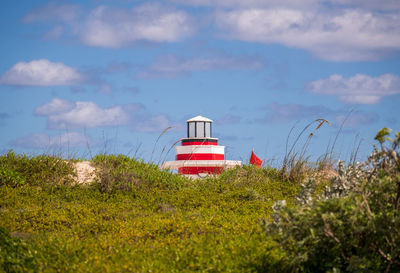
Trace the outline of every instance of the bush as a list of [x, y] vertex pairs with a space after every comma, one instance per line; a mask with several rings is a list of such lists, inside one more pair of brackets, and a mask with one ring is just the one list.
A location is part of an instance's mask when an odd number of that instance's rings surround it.
[[29, 157], [23, 154], [16, 154], [12, 151], [7, 152], [9, 153], [0, 156], [0, 184], [7, 184], [11, 186], [17, 186], [25, 184], [32, 185], [43, 185], [50, 184], [54, 185], [59, 184], [68, 184], [72, 179], [75, 174], [72, 164], [56, 156], [48, 155], [41, 155], [33, 157]]
[[36, 252], [32, 250], [31, 246], [25, 242], [18, 238], [12, 237], [8, 231], [4, 228], [0, 226], [0, 271], [5, 272], [37, 272], [39, 268], [39, 264], [36, 259]]
[[99, 179], [98, 184], [102, 192], [109, 192], [119, 190], [132, 191], [139, 187], [152, 187], [170, 189], [176, 189], [181, 187], [187, 179], [185, 177], [174, 174], [168, 171], [161, 171], [158, 166], [154, 164], [149, 164], [124, 155], [99, 155], [93, 158], [94, 164], [98, 167], [99, 171], [98, 175]]
[[[400, 162], [399, 152], [400, 134], [396, 133], [394, 141], [388, 138], [389, 130], [385, 128], [378, 132], [376, 139], [380, 142], [380, 148], [376, 147], [366, 163], [346, 167], [340, 166], [339, 175], [319, 196], [314, 197], [312, 190], [303, 190], [309, 183], [303, 187], [300, 205], [294, 208], [281, 207], [276, 209], [275, 222], [266, 224], [266, 229], [281, 246], [284, 251], [288, 254], [285, 263], [287, 271], [315, 272], [334, 272], [343, 271], [366, 272], [400, 272], [400, 223], [399, 210], [400, 188]], [[388, 148], [383, 143], [388, 140], [392, 143]]]
[[9, 169], [8, 166], [1, 165], [0, 168], [0, 185], [8, 185], [13, 187], [18, 186], [25, 184], [25, 180], [19, 173], [12, 169]]

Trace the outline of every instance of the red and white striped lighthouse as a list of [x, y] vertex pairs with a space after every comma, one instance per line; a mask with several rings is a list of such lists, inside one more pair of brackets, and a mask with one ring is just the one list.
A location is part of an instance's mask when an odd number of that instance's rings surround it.
[[216, 175], [222, 172], [222, 169], [241, 165], [241, 161], [225, 160], [225, 156], [224, 154], [225, 146], [218, 146], [218, 139], [212, 137], [212, 120], [201, 116], [197, 116], [187, 121], [187, 137], [182, 139], [181, 140], [181, 146], [176, 146], [176, 161], [164, 162], [161, 168], [166, 169], [178, 169], [178, 174], [194, 177], [203, 177], [207, 175]]

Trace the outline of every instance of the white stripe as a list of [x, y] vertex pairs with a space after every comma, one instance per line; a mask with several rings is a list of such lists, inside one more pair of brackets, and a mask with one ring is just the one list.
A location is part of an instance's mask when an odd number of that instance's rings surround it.
[[177, 146], [176, 149], [176, 153], [177, 155], [182, 154], [205, 154], [203, 153], [210, 154], [224, 154], [224, 150], [225, 146], [207, 145], [189, 145], [187, 146]]
[[241, 161], [227, 160], [182, 160], [180, 161], [172, 161], [164, 162], [161, 167], [161, 169], [176, 169], [182, 167], [221, 167], [228, 168], [237, 166], [241, 166]]
[[204, 178], [210, 176], [218, 176], [215, 174], [201, 173], [200, 175], [196, 174], [191, 174], [193, 175], [187, 174], [182, 174], [182, 176], [184, 176], [188, 178], [195, 179], [199, 179]]

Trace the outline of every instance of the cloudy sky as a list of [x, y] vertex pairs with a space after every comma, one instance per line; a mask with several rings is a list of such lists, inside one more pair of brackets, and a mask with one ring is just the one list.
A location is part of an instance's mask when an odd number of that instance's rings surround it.
[[[326, 152], [334, 142], [336, 155], [346, 160], [361, 140], [360, 156], [369, 153], [376, 131], [385, 126], [395, 129], [400, 128], [400, 0], [222, 0], [108, 1], [98, 0], [76, 1], [18, 1], [4, 0], [0, 12], [0, 128], [0, 151], [4, 153], [10, 149], [30, 154], [57, 153], [67, 156], [89, 157], [101, 152], [126, 154], [154, 161], [173, 158], [174, 152], [166, 153], [173, 143], [185, 135], [185, 120], [199, 114], [214, 120], [213, 133], [227, 149], [227, 158], [247, 161], [252, 147], [261, 158], [271, 162], [282, 160], [288, 135], [289, 147], [304, 127], [319, 117], [330, 121], [314, 132], [318, 124], [314, 123], [299, 142], [299, 150], [310, 133], [315, 132], [308, 149], [311, 156], [316, 157]], [[157, 141], [159, 134], [168, 126], [173, 126]]]

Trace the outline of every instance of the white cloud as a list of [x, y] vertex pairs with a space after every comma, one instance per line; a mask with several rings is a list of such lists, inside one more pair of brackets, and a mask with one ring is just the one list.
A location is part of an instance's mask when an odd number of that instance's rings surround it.
[[168, 9], [158, 4], [146, 4], [130, 10], [117, 9], [104, 6], [99, 6], [90, 13], [80, 33], [82, 41], [87, 45], [112, 48], [117, 48], [128, 45], [136, 41], [169, 42], [174, 42], [191, 35], [194, 31], [194, 26], [190, 17], [186, 12], [172, 9]]
[[400, 2], [397, 0], [387, 0], [383, 1], [371, 0], [282, 0], [278, 1], [274, 0], [245, 0], [247, 1], [239, 0], [170, 0], [170, 2], [193, 6], [206, 6], [222, 8], [266, 8], [287, 7], [308, 10], [311, 8], [322, 7], [327, 6], [331, 8], [350, 7], [358, 7], [375, 10], [393, 10], [400, 9]]
[[133, 43], [141, 41], [160, 42], [176, 42], [194, 34], [195, 28], [194, 21], [190, 15], [185, 11], [155, 3], [138, 5], [131, 9], [115, 8], [102, 5], [97, 7], [83, 14], [83, 10], [79, 5], [63, 4], [52, 2], [36, 9], [29, 13], [23, 18], [23, 22], [28, 23], [32, 23], [44, 21], [49, 21], [53, 23], [53, 28], [44, 35], [44, 39], [54, 39], [59, 38], [63, 35], [68, 35], [77, 36], [85, 44], [90, 46], [112, 48], [118, 48], [131, 45]]
[[311, 11], [288, 8], [279, 8], [271, 9], [254, 8], [238, 10], [217, 12], [216, 17], [217, 25], [226, 37], [240, 40], [270, 44], [278, 43], [286, 46], [305, 49], [324, 59], [334, 61], [356, 61], [377, 59], [400, 51], [400, 15], [396, 13], [376, 13], [359, 9], [345, 9], [336, 13], [318, 10]]
[[117, 105], [110, 107], [103, 108], [91, 101], [79, 101], [73, 102], [57, 98], [54, 98], [53, 100], [35, 109], [35, 114], [47, 117], [47, 126], [51, 129], [62, 129], [85, 128], [106, 127], [127, 126], [135, 131], [146, 132], [157, 132], [162, 130], [171, 125], [169, 118], [165, 115], [154, 115], [146, 112], [144, 108], [141, 104], [133, 104]]
[[206, 57], [186, 58], [188, 59], [178, 57], [173, 55], [164, 55], [148, 68], [138, 73], [137, 77], [149, 78], [160, 77], [174, 77], [184, 75], [188, 75], [192, 72], [197, 71], [202, 71], [224, 69], [254, 69], [260, 69], [264, 67], [264, 63], [259, 58], [245, 57], [223, 56]]
[[49, 135], [42, 133], [36, 133], [13, 141], [13, 145], [14, 145], [26, 148], [34, 148], [45, 149], [50, 148], [72, 147], [70, 148], [77, 147], [86, 146], [88, 142], [91, 142], [91, 140], [83, 134], [75, 132], [65, 133], [60, 135], [54, 136]]
[[[330, 3], [335, 5], [341, 5], [345, 7], [361, 7], [366, 9], [375, 10], [380, 10], [384, 11], [386, 10], [391, 11], [400, 9], [400, 2], [397, 0], [387, 0], [383, 1], [377, 0], [350, 0], [352, 1], [346, 0], [329, 0], [331, 1], [326, 1], [326, 3]], [[319, 2], [324, 3], [324, 0], [318, 0]]]
[[67, 112], [73, 109], [75, 105], [71, 102], [67, 100], [56, 98], [55, 97], [52, 101], [36, 108], [35, 110], [35, 114], [38, 115], [53, 115], [62, 113]]
[[185, 5], [196, 6], [208, 6], [222, 8], [258, 8], [262, 7], [264, 8], [288, 6], [295, 7], [309, 7], [318, 3], [321, 0], [283, 0], [279, 1], [273, 0], [245, 0], [247, 1], [239, 0], [169, 0], [172, 2], [181, 4]]
[[311, 82], [306, 85], [306, 89], [313, 93], [328, 95], [334, 95], [339, 96], [339, 99], [344, 102], [354, 104], [374, 104], [379, 102], [382, 98], [400, 93], [400, 77], [392, 74], [385, 74], [378, 77], [372, 77], [362, 74], [358, 74], [349, 78], [345, 78], [341, 75], [332, 75], [327, 79], [322, 79]]
[[[48, 127], [52, 129], [61, 129], [83, 127], [89, 128], [98, 127], [118, 126], [127, 124], [129, 120], [128, 112], [124, 111], [123, 106], [116, 106], [103, 109], [93, 102], [89, 101], [78, 101], [73, 103], [73, 107], [57, 113], [54, 113], [51, 109], [50, 105], [55, 102], [54, 101], [50, 103], [37, 108], [35, 113], [42, 115], [48, 116]], [[49, 108], [48, 112], [43, 110]]]
[[83, 76], [77, 72], [74, 68], [65, 65], [59, 62], [52, 62], [46, 59], [41, 59], [28, 62], [19, 62], [13, 66], [0, 77], [0, 84], [30, 86], [46, 86], [69, 85], [77, 84], [83, 80]]
[[[267, 0], [218, 0], [170, 0], [169, 2], [187, 5], [215, 7], [216, 13], [216, 24], [222, 36], [245, 41], [272, 44], [276, 43], [291, 47], [304, 49], [323, 59], [334, 61], [355, 61], [374, 60], [400, 52], [400, 1], [396, 0], [379, 1], [373, 0], [285, 0], [281, 1]], [[43, 36], [48, 39], [58, 38], [69, 33], [78, 37], [84, 44], [97, 47], [118, 48], [145, 41], [156, 42], [176, 42], [193, 35], [197, 25], [201, 25], [202, 18], [208, 21], [203, 24], [210, 27], [208, 11], [194, 14], [165, 5], [154, 3], [138, 5], [131, 9], [115, 8], [102, 5], [84, 14], [79, 6], [51, 3], [28, 14], [23, 20], [28, 23], [46, 20], [58, 21], [60, 25], [56, 25]], [[196, 25], [194, 17], [200, 23]]]

